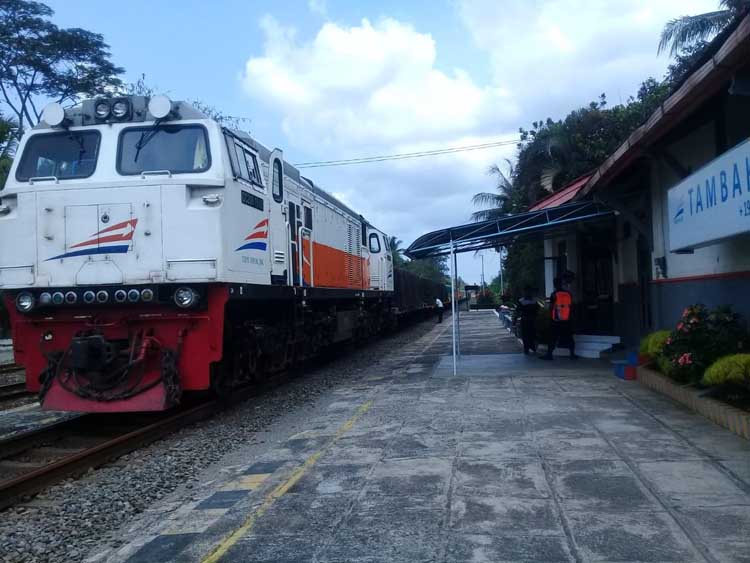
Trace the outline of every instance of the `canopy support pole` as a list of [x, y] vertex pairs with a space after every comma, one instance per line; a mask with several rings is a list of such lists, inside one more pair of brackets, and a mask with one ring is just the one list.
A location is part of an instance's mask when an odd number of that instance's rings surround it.
[[[460, 305], [458, 302], [456, 305], [456, 340], [457, 356], [460, 361], [461, 355], [461, 340], [460, 317]], [[458, 285], [458, 280], [457, 257], [457, 253], [454, 252], [453, 257], [453, 270], [455, 281], [455, 286], [457, 290], [460, 289]]]
[[451, 317], [452, 327], [452, 345], [453, 367], [453, 375], [457, 376], [457, 346], [456, 331], [457, 327], [456, 320], [456, 303], [455, 294], [456, 296], [455, 287], [455, 270], [456, 266], [455, 259], [455, 255], [453, 242], [451, 239], [450, 250], [451, 298], [451, 303], [452, 313]]

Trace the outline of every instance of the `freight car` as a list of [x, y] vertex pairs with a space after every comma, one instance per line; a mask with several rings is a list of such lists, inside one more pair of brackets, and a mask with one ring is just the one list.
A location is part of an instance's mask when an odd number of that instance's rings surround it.
[[421, 307], [431, 288], [409, 289], [415, 281], [398, 274], [403, 295], [394, 295], [394, 271], [387, 235], [301, 174], [278, 149], [270, 150], [246, 133], [225, 128], [187, 104], [160, 96], [89, 99], [69, 110], [52, 103], [44, 109], [41, 123], [22, 138], [0, 204], [0, 285], [11, 320], [16, 362], [26, 367], [28, 390], [39, 392], [44, 408], [94, 412], [164, 410], [180, 402], [183, 393], [211, 389], [221, 394], [297, 362], [341, 341], [362, 339], [392, 325], [397, 314]]

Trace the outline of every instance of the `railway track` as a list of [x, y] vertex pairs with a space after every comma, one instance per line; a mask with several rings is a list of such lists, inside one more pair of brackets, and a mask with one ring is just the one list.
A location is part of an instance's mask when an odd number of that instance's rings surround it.
[[25, 396], [31, 395], [33, 394], [26, 390], [26, 386], [24, 382], [13, 383], [0, 385], [0, 404], [4, 401], [14, 399]]
[[7, 364], [0, 364], [0, 375], [17, 371], [23, 370], [23, 367], [17, 364], [13, 363]]
[[253, 389], [239, 391], [230, 401], [215, 399], [180, 407], [176, 410], [163, 413], [120, 413], [113, 415], [85, 414], [0, 441], [0, 510], [12, 505], [25, 496], [33, 494], [67, 477], [80, 474], [148, 444], [182, 428], [187, 425], [210, 417], [228, 406], [246, 399], [253, 394]]

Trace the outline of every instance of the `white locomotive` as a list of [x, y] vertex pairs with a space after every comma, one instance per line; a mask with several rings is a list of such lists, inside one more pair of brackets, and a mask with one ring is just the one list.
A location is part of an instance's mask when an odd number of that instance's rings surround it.
[[286, 366], [335, 342], [372, 334], [393, 321], [393, 268], [387, 236], [362, 217], [305, 178], [283, 158], [281, 149], [270, 151], [245, 133], [224, 128], [186, 103], [162, 97], [131, 97], [90, 99], [67, 111], [55, 103], [44, 109], [41, 123], [24, 135], [4, 190], [0, 194], [0, 284], [11, 319], [16, 362], [26, 367], [28, 388], [41, 394], [45, 408], [85, 411], [163, 410], [177, 403], [183, 391], [224, 390]]

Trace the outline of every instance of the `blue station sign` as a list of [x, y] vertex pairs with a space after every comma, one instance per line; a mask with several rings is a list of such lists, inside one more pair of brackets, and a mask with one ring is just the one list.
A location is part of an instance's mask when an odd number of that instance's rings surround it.
[[704, 246], [741, 233], [750, 232], [750, 138], [712, 161], [669, 190], [668, 195], [669, 235], [669, 246], [671, 252]]

